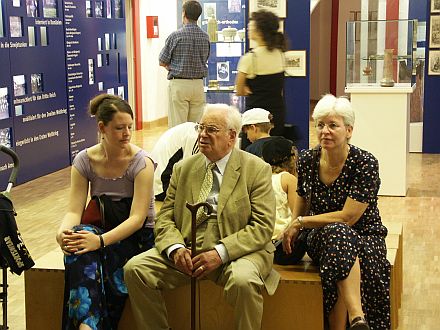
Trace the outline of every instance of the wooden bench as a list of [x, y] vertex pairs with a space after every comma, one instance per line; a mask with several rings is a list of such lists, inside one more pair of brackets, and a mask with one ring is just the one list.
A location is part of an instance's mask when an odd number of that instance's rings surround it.
[[[293, 324], [296, 329], [324, 329], [322, 287], [316, 267], [306, 260], [301, 265], [289, 266], [273, 266], [281, 274], [281, 281], [277, 290], [273, 296], [264, 295], [264, 308], [262, 329], [292, 329]], [[26, 330], [52, 329], [59, 328], [61, 324], [62, 304], [64, 285], [64, 269], [61, 250], [57, 249], [37, 260], [34, 267], [25, 273]], [[200, 281], [201, 329], [217, 330], [215, 329], [233, 329], [233, 309], [225, 303], [222, 297], [222, 288], [209, 281]], [[402, 240], [401, 235], [393, 233], [399, 229], [391, 230], [387, 239], [388, 249], [388, 259], [391, 264], [391, 309], [392, 329], [396, 329], [398, 324], [398, 309], [400, 305], [401, 297], [402, 256], [401, 249]], [[190, 328], [190, 285], [173, 290], [164, 292], [168, 313], [170, 326], [174, 330], [185, 330]], [[129, 301], [126, 305], [118, 329], [135, 329]]]

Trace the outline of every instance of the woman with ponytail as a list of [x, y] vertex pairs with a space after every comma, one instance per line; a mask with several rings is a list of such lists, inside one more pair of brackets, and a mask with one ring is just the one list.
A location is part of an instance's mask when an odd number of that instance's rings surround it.
[[[246, 110], [254, 108], [262, 108], [271, 112], [273, 116], [273, 121], [274, 127], [271, 131], [271, 135], [276, 136], [282, 136], [284, 132], [285, 114], [285, 105], [283, 93], [284, 83], [284, 62], [285, 40], [284, 36], [279, 30], [279, 18], [271, 12], [263, 10], [251, 13], [248, 25], [248, 38], [258, 45], [240, 58], [237, 69], [236, 88], [237, 95], [246, 97]], [[246, 143], [242, 143], [242, 148], [246, 147]]]
[[[71, 170], [71, 183], [69, 203], [56, 237], [58, 243], [65, 256], [65, 287], [62, 329], [94, 330], [99, 329], [116, 329], [127, 297], [127, 289], [124, 282], [122, 267], [131, 257], [153, 247], [154, 204], [153, 183], [154, 163], [146, 152], [130, 142], [132, 133], [133, 115], [131, 107], [125, 100], [113, 95], [101, 94], [90, 100], [89, 112], [96, 118], [99, 138], [98, 143], [78, 153], [74, 159]], [[89, 193], [91, 198], [86, 208]]]

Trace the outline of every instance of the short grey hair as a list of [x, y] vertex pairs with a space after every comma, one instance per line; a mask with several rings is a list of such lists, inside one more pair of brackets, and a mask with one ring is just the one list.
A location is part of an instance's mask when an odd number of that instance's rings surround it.
[[233, 130], [237, 132], [237, 134], [240, 133], [242, 125], [242, 120], [241, 115], [237, 108], [226, 104], [222, 104], [218, 103], [219, 104], [207, 104], [205, 109], [204, 114], [205, 115], [212, 111], [220, 111], [224, 112], [226, 123], [226, 128], [229, 129]]
[[326, 94], [319, 100], [314, 109], [312, 117], [315, 122], [321, 119], [330, 115], [337, 115], [342, 117], [345, 125], [353, 127], [355, 120], [355, 114], [350, 101], [345, 97], [336, 97], [331, 94]]

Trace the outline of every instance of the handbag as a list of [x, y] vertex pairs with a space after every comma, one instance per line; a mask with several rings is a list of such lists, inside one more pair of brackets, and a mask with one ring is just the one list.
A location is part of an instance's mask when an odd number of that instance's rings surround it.
[[81, 222], [81, 224], [92, 225], [97, 226], [95, 227], [103, 228], [103, 225], [101, 219], [101, 210], [99, 200], [97, 196], [93, 196], [90, 200], [82, 215]]
[[[127, 219], [129, 216], [132, 202], [132, 198], [123, 198], [118, 201], [112, 201], [110, 197], [104, 194], [100, 196], [92, 196], [86, 208], [83, 213], [81, 220], [81, 224], [89, 225], [93, 225], [104, 230], [106, 232], [111, 230]], [[142, 227], [124, 240], [140, 249], [139, 253], [150, 249], [154, 243], [154, 235], [152, 229], [142, 226]], [[144, 224], [145, 224], [147, 219], [145, 219]]]
[[[311, 229], [302, 228], [299, 233], [293, 244], [291, 254], [286, 254], [282, 247], [281, 240], [274, 242], [276, 249], [274, 255], [274, 263], [281, 265], [291, 265], [298, 264], [303, 258], [307, 251], [307, 241], [308, 235]], [[314, 147], [312, 151], [311, 177], [314, 178], [315, 173], [316, 169], [316, 164], [318, 160], [318, 156], [319, 146]], [[313, 180], [312, 178], [310, 193], [308, 194], [306, 212], [309, 216], [311, 205], [311, 200], [313, 192], [314, 185], [313, 184]]]

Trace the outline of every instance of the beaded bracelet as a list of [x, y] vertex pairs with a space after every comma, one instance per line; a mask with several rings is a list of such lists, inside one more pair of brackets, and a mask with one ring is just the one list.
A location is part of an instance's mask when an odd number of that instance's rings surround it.
[[303, 221], [303, 217], [302, 216], [298, 216], [297, 218], [299, 225], [300, 223], [300, 228], [303, 229], [305, 228]]

